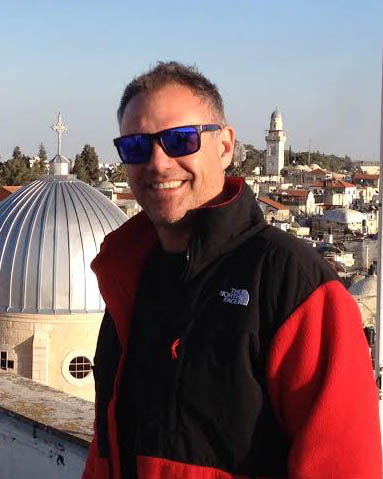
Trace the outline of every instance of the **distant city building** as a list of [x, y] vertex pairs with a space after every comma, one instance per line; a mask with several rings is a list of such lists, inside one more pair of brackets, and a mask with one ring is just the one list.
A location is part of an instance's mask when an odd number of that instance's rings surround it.
[[347, 207], [351, 206], [354, 199], [357, 198], [356, 185], [346, 182], [340, 179], [336, 180], [325, 180], [324, 197], [324, 203], [325, 207], [331, 207], [336, 206]]
[[364, 327], [376, 327], [376, 312], [377, 280], [377, 276], [371, 272], [360, 280], [352, 285], [349, 289], [349, 293], [354, 297], [358, 304], [361, 314]]
[[117, 169], [118, 163], [112, 162], [111, 163], [99, 162], [99, 169], [109, 169], [113, 171]]
[[314, 194], [310, 190], [296, 189], [287, 189], [285, 190], [279, 190], [269, 195], [271, 198], [286, 206], [288, 206], [291, 212], [296, 215], [309, 215], [313, 214], [317, 212], [316, 207]]
[[282, 115], [277, 109], [271, 114], [270, 129], [266, 130], [266, 134], [265, 138], [266, 142], [266, 148], [265, 171], [266, 175], [275, 176], [279, 176], [284, 166], [284, 148], [286, 141], [286, 133], [283, 129]]
[[235, 142], [233, 154], [233, 158], [232, 162], [235, 167], [240, 167], [242, 164], [246, 159], [246, 150], [243, 143], [239, 140], [235, 140]]
[[251, 188], [255, 196], [257, 197], [259, 193], [259, 184], [258, 179], [254, 176], [248, 176], [244, 178], [246, 183]]
[[356, 197], [353, 201], [353, 205], [359, 208], [364, 208], [375, 205], [379, 202], [379, 189], [375, 187], [369, 186], [362, 186], [356, 185]]
[[327, 179], [331, 179], [333, 176], [332, 172], [324, 170], [319, 168], [315, 168], [307, 171], [303, 174], [303, 183], [309, 184], [314, 183], [320, 181], [324, 181]]
[[304, 182], [304, 172], [311, 172], [311, 168], [307, 165], [302, 165], [298, 164], [294, 165], [285, 166], [281, 171], [281, 175], [283, 178], [284, 183], [290, 183], [293, 185], [302, 185]]
[[109, 163], [99, 162], [98, 167], [99, 165], [99, 181], [108, 180], [109, 180], [111, 175], [116, 171], [118, 163]]
[[377, 232], [377, 218], [376, 211], [367, 212], [363, 213], [349, 208], [337, 208], [328, 210], [323, 216], [317, 216], [312, 218], [312, 233], [314, 236], [326, 233], [330, 227], [335, 239], [345, 238], [344, 236], [347, 232], [361, 234], [373, 234]]
[[137, 202], [133, 194], [128, 187], [127, 183], [123, 183], [124, 187], [119, 186], [115, 183], [110, 182], [105, 180], [100, 182], [95, 188], [108, 198], [126, 215], [128, 220], [130, 218], [142, 210], [140, 206]]
[[370, 174], [379, 174], [380, 166], [380, 162], [378, 161], [355, 161], [354, 163], [353, 161], [353, 166], [358, 167], [362, 170], [362, 172]]
[[278, 202], [267, 197], [258, 197], [258, 203], [262, 210], [268, 222], [270, 223], [272, 219], [279, 220], [277, 221], [285, 222], [289, 220], [290, 216], [290, 211], [288, 207]]
[[124, 192], [128, 190], [130, 191], [130, 189], [129, 185], [127, 181], [122, 181], [124, 182], [114, 182], [113, 184], [115, 185], [117, 193]]
[[356, 173], [352, 176], [352, 180], [356, 185], [363, 186], [369, 186], [374, 187], [378, 189], [379, 187], [379, 173], [377, 174], [360, 173]]
[[[35, 163], [40, 161], [40, 157], [37, 155], [33, 156], [33, 157], [28, 159], [28, 163], [30, 168], [32, 168], [33, 167]], [[48, 161], [49, 160], [44, 160], [44, 162], [48, 170], [49, 161], [48, 163]]]
[[115, 185], [111, 182], [107, 180], [104, 180], [99, 183], [95, 188], [107, 197], [112, 201], [114, 201], [117, 197], [117, 189]]

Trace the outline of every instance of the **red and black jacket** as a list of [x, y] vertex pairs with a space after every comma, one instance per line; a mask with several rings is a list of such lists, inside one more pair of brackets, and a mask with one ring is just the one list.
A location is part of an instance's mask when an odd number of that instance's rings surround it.
[[[140, 440], [134, 451], [136, 463], [134, 477], [141, 479], [211, 479], [268, 478], [310, 479], [336, 478], [381, 479], [381, 453], [377, 393], [357, 305], [327, 265], [316, 252], [292, 236], [266, 224], [250, 189], [240, 179], [229, 179], [226, 184], [231, 200], [216, 207], [201, 208], [196, 216], [188, 253], [189, 259], [181, 276], [181, 286], [173, 303], [169, 301], [169, 308], [183, 319], [153, 350], [148, 346], [146, 371], [152, 363], [165, 364], [166, 401], [157, 406], [156, 415], [140, 425]], [[95, 433], [83, 479], [121, 479], [121, 460], [129, 456], [129, 451], [121, 451], [119, 428], [124, 401], [124, 379], [133, 312], [142, 274], [150, 256], [158, 244], [156, 232], [144, 212], [133, 218], [107, 237], [93, 265], [107, 309], [100, 332], [95, 359], [96, 407]], [[148, 344], [157, 339], [148, 327]], [[159, 372], [153, 368], [153, 382], [158, 381]]]

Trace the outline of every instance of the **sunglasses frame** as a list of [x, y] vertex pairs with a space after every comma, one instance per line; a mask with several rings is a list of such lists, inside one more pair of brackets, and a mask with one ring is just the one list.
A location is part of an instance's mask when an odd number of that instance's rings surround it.
[[[146, 160], [135, 162], [125, 162], [120, 153], [121, 145], [121, 140], [127, 138], [138, 137], [145, 138], [150, 140], [152, 145], [155, 140], [158, 140], [159, 143], [164, 152], [170, 157], [175, 158], [183, 156], [187, 156], [195, 153], [200, 150], [201, 144], [201, 133], [208, 131], [212, 132], [213, 131], [222, 130], [223, 126], [216, 124], [206, 124], [202, 125], [186, 125], [165, 129], [153, 134], [147, 133], [139, 134], [134, 134], [124, 135], [120, 137], [114, 139], [113, 142], [117, 149], [119, 156], [121, 160], [124, 164], [137, 164], [146, 163], [150, 161], [150, 157]], [[168, 152], [162, 138], [163, 135], [170, 131], [178, 130], [185, 128], [192, 128], [196, 131], [198, 138], [198, 145], [197, 149], [187, 154], [173, 155]]]

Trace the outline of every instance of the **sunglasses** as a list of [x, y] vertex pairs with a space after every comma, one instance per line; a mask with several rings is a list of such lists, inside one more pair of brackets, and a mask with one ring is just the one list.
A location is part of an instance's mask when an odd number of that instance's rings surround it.
[[151, 157], [153, 146], [153, 142], [157, 140], [166, 154], [170, 157], [178, 157], [190, 155], [198, 151], [201, 146], [201, 133], [208, 131], [215, 131], [223, 128], [216, 124], [208, 124], [206, 125], [198, 125], [184, 126], [167, 129], [153, 134], [134, 134], [122, 136], [113, 140], [119, 155], [122, 162], [128, 164], [137, 164], [149, 162]]

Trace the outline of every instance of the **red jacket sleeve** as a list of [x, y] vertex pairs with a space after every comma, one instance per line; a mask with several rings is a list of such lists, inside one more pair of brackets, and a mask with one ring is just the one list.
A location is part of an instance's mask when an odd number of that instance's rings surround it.
[[268, 359], [267, 376], [271, 400], [275, 411], [290, 440], [290, 449], [288, 465], [288, 479], [382, 479], [382, 462], [377, 389], [358, 307], [355, 301], [338, 281], [331, 281], [319, 287], [282, 325], [273, 340]]
[[94, 427], [95, 431], [92, 441], [90, 445], [88, 455], [83, 473], [81, 479], [110, 479], [110, 468], [108, 458], [100, 458], [98, 454], [97, 441], [97, 436], [96, 427]]

